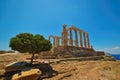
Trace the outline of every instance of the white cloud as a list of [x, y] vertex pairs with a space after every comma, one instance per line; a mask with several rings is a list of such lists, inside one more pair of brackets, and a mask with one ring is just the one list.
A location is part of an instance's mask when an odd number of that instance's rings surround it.
[[119, 46], [115, 46], [117, 47], [108, 48], [104, 48], [104, 50], [111, 50], [109, 51], [113, 50], [111, 51], [115, 50], [119, 50], [120, 48]]
[[100, 51], [104, 51], [112, 54], [120, 54], [120, 46], [117, 46], [113, 47], [100, 49]]

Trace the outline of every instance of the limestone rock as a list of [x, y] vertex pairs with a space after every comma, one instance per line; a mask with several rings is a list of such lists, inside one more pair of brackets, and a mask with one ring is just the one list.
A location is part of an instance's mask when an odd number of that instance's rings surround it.
[[38, 69], [30, 69], [32, 70], [23, 71], [19, 73], [13, 75], [12, 80], [38, 80], [36, 79], [40, 78], [41, 73], [42, 74], [40, 70]]

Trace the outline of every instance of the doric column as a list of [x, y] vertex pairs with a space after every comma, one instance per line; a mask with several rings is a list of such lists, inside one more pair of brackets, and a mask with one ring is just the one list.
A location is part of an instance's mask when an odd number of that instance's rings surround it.
[[59, 37], [57, 36], [55, 36], [55, 47], [58, 47], [59, 45]]
[[83, 33], [84, 39], [84, 48], [86, 48], [86, 36], [85, 32]]
[[77, 48], [78, 46], [78, 39], [77, 30], [75, 30], [75, 44]]
[[53, 45], [55, 48], [55, 37], [53, 37]]
[[82, 35], [82, 31], [80, 31], [80, 47], [83, 47]]
[[68, 30], [66, 29], [66, 25], [63, 25], [62, 38], [62, 46], [68, 46]]
[[88, 48], [90, 48], [90, 45], [89, 36], [87, 32], [87, 38]]
[[58, 36], [58, 46], [60, 46], [60, 38]]
[[73, 46], [72, 34], [72, 30], [70, 28], [70, 45]]
[[62, 46], [62, 40], [60, 36], [59, 39], [59, 46]]

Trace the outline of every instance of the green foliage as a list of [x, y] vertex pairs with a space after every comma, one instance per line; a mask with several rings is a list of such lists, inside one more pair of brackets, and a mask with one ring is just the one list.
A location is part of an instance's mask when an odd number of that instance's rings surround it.
[[16, 36], [16, 37], [11, 38], [10, 43], [10, 45], [8, 46], [10, 46], [12, 50], [16, 50], [20, 52], [25, 52], [34, 53], [38, 53], [42, 51], [49, 51], [50, 50], [52, 46], [50, 42], [51, 41], [46, 40], [43, 36], [38, 34], [34, 35], [30, 33], [21, 33], [17, 35]]

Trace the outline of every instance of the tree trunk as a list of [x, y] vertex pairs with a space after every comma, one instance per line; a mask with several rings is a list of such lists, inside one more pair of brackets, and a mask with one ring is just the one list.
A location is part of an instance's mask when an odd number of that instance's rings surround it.
[[31, 65], [33, 63], [34, 55], [36, 53], [32, 53], [31, 61]]

